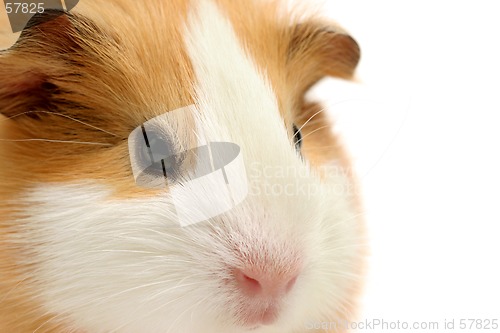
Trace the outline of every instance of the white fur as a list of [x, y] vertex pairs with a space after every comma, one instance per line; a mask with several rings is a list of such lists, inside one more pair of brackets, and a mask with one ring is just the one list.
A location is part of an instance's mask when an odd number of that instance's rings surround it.
[[[261, 259], [268, 256], [267, 264], [286, 268], [297, 259], [303, 262], [303, 271], [294, 288], [283, 304], [280, 318], [274, 325], [253, 330], [257, 333], [280, 333], [305, 331], [306, 323], [315, 320], [328, 321], [343, 310], [339, 305], [354, 277], [351, 262], [358, 254], [355, 214], [345, 193], [332, 193], [331, 185], [346, 185], [348, 180], [341, 174], [333, 174], [325, 181], [321, 181], [297, 155], [289, 140], [271, 87], [244, 51], [229, 22], [211, 1], [202, 1], [190, 17], [186, 43], [197, 77], [198, 109], [206, 128], [210, 129], [209, 139], [234, 142], [241, 147], [251, 188], [248, 198], [234, 209], [207, 222], [184, 228], [177, 227], [169, 193], [143, 199], [109, 200], [110, 188], [87, 181], [76, 184], [41, 184], [28, 193], [25, 202], [29, 207], [18, 222], [32, 253], [26, 260], [36, 266], [34, 282], [38, 289], [35, 296], [43, 301], [46, 312], [60, 314], [56, 319], [71, 320], [76, 327], [92, 333], [196, 333], [238, 333], [247, 331], [236, 320], [241, 296], [223, 279], [231, 279], [228, 268], [243, 264], [232, 248], [238, 246], [240, 252]], [[295, 174], [288, 172], [273, 176], [263, 173], [270, 168], [294, 170]], [[276, 195], [268, 192], [282, 188], [297, 195]]]

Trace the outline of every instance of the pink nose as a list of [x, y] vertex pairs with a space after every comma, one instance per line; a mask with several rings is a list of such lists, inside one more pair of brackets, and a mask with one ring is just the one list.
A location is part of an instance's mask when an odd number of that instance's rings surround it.
[[292, 270], [286, 273], [280, 273], [268, 272], [261, 270], [249, 268], [251, 269], [235, 269], [234, 274], [237, 286], [247, 297], [261, 297], [269, 299], [278, 299], [287, 294], [293, 287], [299, 274], [298, 270]]

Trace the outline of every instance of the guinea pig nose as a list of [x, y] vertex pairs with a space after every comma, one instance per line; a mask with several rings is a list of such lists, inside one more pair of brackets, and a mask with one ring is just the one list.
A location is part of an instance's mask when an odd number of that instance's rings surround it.
[[264, 297], [277, 298], [286, 295], [293, 287], [297, 279], [299, 272], [293, 270], [286, 273], [275, 273], [268, 271], [248, 268], [246, 269], [234, 269], [234, 275], [237, 287], [246, 295], [252, 297]]

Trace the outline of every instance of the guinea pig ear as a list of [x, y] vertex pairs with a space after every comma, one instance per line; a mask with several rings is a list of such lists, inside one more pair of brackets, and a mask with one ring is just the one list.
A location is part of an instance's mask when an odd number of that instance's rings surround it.
[[47, 10], [43, 13], [34, 15], [28, 23], [15, 44], [9, 49], [0, 51], [0, 113], [7, 117], [20, 118], [16, 116], [24, 114], [29, 117], [39, 119], [38, 115], [29, 111], [39, 110], [50, 111], [54, 109], [57, 96], [61, 91], [56, 81], [74, 71], [76, 57], [82, 49], [77, 41], [78, 33], [75, 27], [75, 19], [72, 15], [60, 10]]
[[360, 58], [360, 49], [356, 41], [344, 30], [340, 27], [332, 23], [317, 21], [308, 21], [296, 25], [292, 28], [291, 35], [291, 41], [289, 45], [287, 68], [290, 81], [294, 83], [297, 95], [302, 98], [305, 92], [321, 79], [326, 76], [336, 77], [346, 79], [352, 78]]

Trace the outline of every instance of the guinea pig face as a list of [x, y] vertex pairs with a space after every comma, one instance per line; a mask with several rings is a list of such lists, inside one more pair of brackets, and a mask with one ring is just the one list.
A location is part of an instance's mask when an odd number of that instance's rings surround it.
[[[161, 333], [228, 332], [306, 332], [312, 323], [351, 320], [362, 273], [362, 229], [349, 166], [331, 131], [321, 106], [305, 100], [304, 93], [323, 76], [351, 77], [360, 55], [356, 42], [336, 26], [317, 19], [297, 20], [283, 14], [281, 7], [258, 2], [212, 1], [156, 1], [146, 4], [126, 0], [101, 2], [81, 1], [73, 14], [47, 13], [35, 17], [12, 48], [0, 54], [0, 110], [6, 117], [0, 123], [0, 213], [0, 299], [0, 331], [23, 332]], [[156, 153], [166, 155], [150, 163], [145, 183], [136, 172], [140, 162]]]

